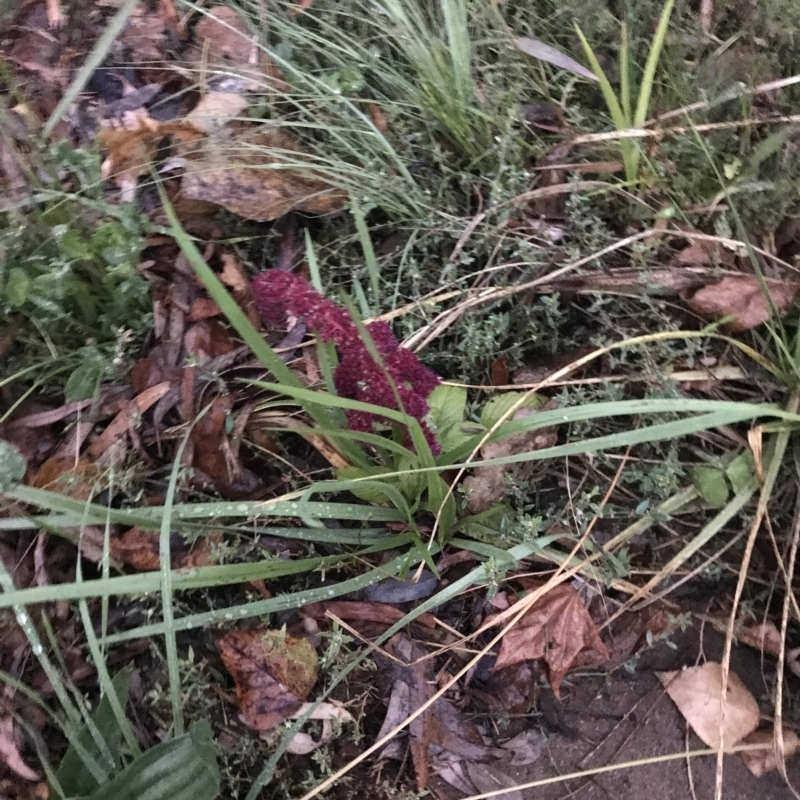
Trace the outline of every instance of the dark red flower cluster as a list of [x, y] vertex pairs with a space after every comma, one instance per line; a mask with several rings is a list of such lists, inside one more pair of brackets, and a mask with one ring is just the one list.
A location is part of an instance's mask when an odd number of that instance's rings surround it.
[[[359, 330], [347, 310], [322, 296], [303, 278], [288, 271], [273, 269], [261, 273], [252, 282], [257, 308], [264, 322], [270, 324], [285, 324], [288, 314], [299, 318], [324, 341], [332, 341], [338, 349], [339, 363], [334, 374], [334, 383], [339, 396], [397, 410], [399, 397], [403, 411], [421, 422], [423, 431], [434, 453], [441, 452], [432, 432], [422, 420], [429, 411], [427, 397], [440, 380], [437, 375], [422, 365], [412, 352], [400, 346], [386, 322], [367, 323], [366, 328], [383, 362], [383, 367], [375, 361], [362, 340]], [[350, 410], [347, 414], [349, 428], [356, 431], [375, 432], [375, 422], [386, 422], [374, 414]], [[387, 374], [391, 377], [395, 391], [387, 379]]]

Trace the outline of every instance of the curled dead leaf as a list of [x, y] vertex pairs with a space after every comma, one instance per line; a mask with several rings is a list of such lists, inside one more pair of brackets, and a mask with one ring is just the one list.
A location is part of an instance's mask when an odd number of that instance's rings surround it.
[[743, 275], [739, 276], [728, 276], [716, 283], [708, 285], [694, 291], [684, 292], [681, 297], [693, 311], [703, 318], [714, 320], [730, 317], [734, 318], [727, 325], [731, 331], [747, 331], [771, 319], [773, 307], [780, 314], [785, 312], [794, 300], [800, 288], [800, 284], [796, 281], [765, 279], [763, 283], [769, 293], [772, 303], [768, 301], [758, 277], [754, 275]]
[[[744, 751], [740, 754], [750, 772], [756, 777], [760, 777], [767, 772], [777, 769], [780, 763], [778, 753], [775, 747], [775, 740], [774, 731], [757, 731], [750, 734], [742, 740], [742, 744], [761, 744], [765, 745], [764, 749], [749, 751]], [[791, 757], [800, 751], [800, 738], [797, 733], [787, 728], [782, 728], [782, 754], [784, 759]]]

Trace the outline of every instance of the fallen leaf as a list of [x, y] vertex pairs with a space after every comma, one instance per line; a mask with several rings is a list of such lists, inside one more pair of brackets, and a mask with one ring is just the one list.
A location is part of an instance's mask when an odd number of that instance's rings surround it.
[[[731, 316], [733, 320], [726, 324], [731, 331], [741, 332], [752, 329], [769, 320], [772, 315], [772, 309], [762, 289], [761, 283], [756, 275], [742, 275], [740, 276], [728, 276], [716, 283], [705, 286], [693, 292], [684, 292], [681, 297], [693, 311], [703, 318], [716, 320]], [[800, 282], [765, 279], [765, 284], [776, 310], [779, 314], [785, 312], [794, 300], [800, 288]]]
[[217, 644], [225, 666], [234, 679], [237, 697], [244, 722], [259, 731], [267, 731], [294, 715], [302, 706], [316, 681], [318, 666], [317, 653], [308, 641], [277, 630], [257, 629], [228, 633], [219, 638]]
[[[531, 606], [519, 621], [504, 635], [493, 672], [525, 661], [542, 659], [547, 666], [552, 690], [558, 698], [561, 681], [584, 649], [594, 651], [600, 659], [607, 657], [607, 648], [600, 638], [596, 626], [580, 598], [569, 584], [560, 584], [549, 591]], [[503, 612], [506, 619], [509, 612]]]
[[245, 274], [239, 259], [231, 253], [222, 253], [221, 258], [223, 268], [219, 276], [221, 282], [229, 288], [234, 299], [256, 329], [261, 329], [261, 320], [256, 307], [254, 294], [251, 282]]
[[[478, 729], [453, 705], [443, 698], [439, 698], [408, 725], [410, 750], [415, 770], [418, 789], [422, 792], [428, 784], [431, 752], [443, 750], [472, 762], [487, 760], [492, 753], [485, 745]], [[376, 661], [391, 674], [393, 682], [386, 716], [378, 736], [379, 740], [412, 713], [429, 701], [435, 690], [431, 661], [426, 650], [402, 634], [398, 634], [387, 643], [386, 650], [390, 657], [376, 655]], [[394, 741], [383, 750], [383, 757], [404, 757]]]
[[[467, 507], [470, 513], [477, 514], [487, 509], [502, 499], [508, 486], [509, 478], [520, 477], [532, 468], [531, 463], [523, 463], [507, 465], [491, 465], [476, 467], [471, 475], [464, 480], [464, 486], [467, 491]], [[542, 449], [553, 446], [557, 440], [557, 432], [552, 428], [539, 429], [518, 434], [484, 446], [481, 450], [481, 458], [485, 460], [509, 456]], [[539, 413], [535, 408], [521, 408], [512, 417], [516, 420]], [[540, 410], [551, 410], [557, 407], [555, 401], [548, 401]]]
[[39, 780], [39, 775], [25, 763], [18, 749], [14, 731], [14, 723], [12, 717], [2, 717], [0, 721], [0, 761], [4, 764], [18, 776], [24, 780], [31, 781]]
[[195, 359], [201, 364], [218, 357], [232, 352], [236, 349], [236, 345], [232, 339], [229, 330], [218, 321], [206, 319], [193, 324], [184, 335], [184, 347], [188, 355]]
[[248, 105], [247, 99], [239, 93], [229, 92], [211, 91], [204, 95], [191, 112], [185, 116], [185, 120], [204, 132], [212, 132], [228, 122], [242, 115]]
[[205, 12], [194, 28], [195, 43], [187, 52], [187, 59], [195, 69], [202, 69], [204, 73], [218, 72], [239, 74], [250, 79], [247, 88], [264, 89], [265, 77], [268, 85], [279, 88], [284, 86], [279, 70], [260, 47], [239, 13], [232, 7], [221, 5], [212, 7]]
[[596, 83], [598, 79], [594, 73], [569, 56], [552, 46], [534, 37], [515, 37], [513, 41], [516, 47], [522, 52], [529, 56], [545, 62]]
[[138, 126], [134, 130], [105, 128], [98, 132], [97, 141], [101, 148], [109, 151], [101, 167], [101, 177], [105, 180], [110, 179], [120, 188], [123, 201], [133, 203], [138, 177], [149, 173], [151, 163], [157, 148], [157, 124], [142, 117], [138, 121]]
[[98, 458], [107, 451], [115, 441], [139, 424], [141, 415], [168, 393], [171, 388], [169, 382], [164, 381], [144, 390], [131, 400], [127, 402], [125, 406], [91, 445], [88, 450], [88, 455], [94, 458]]
[[779, 631], [773, 622], [768, 621], [736, 629], [735, 636], [737, 641], [778, 658], [783, 644], [783, 640]]
[[346, 722], [355, 724], [355, 719], [345, 708], [335, 701], [312, 704], [305, 703], [290, 717], [296, 719], [305, 714], [311, 709], [308, 719], [322, 721], [322, 733], [319, 739], [315, 739], [308, 734], [301, 732], [296, 733], [287, 748], [288, 753], [303, 755], [312, 752], [331, 740], [335, 729], [334, 723], [342, 724]]
[[[302, 611], [304, 615], [320, 621], [329, 615], [347, 621], [357, 621], [378, 623], [388, 627], [396, 623], [405, 616], [403, 611], [388, 603], [353, 601], [339, 601], [335, 600], [311, 604], [304, 607]], [[435, 627], [436, 621], [432, 614], [420, 614], [415, 621], [430, 628]]]
[[[111, 558], [142, 571], [156, 571], [160, 569], [160, 533], [153, 531], [144, 531], [134, 527], [117, 536], [112, 536], [109, 541], [109, 549]], [[171, 565], [173, 569], [201, 567], [217, 563], [217, 559], [211, 554], [211, 543], [221, 541], [220, 535], [211, 533], [191, 545], [179, 534], [173, 534], [170, 538]]]
[[[720, 747], [720, 725], [722, 709], [722, 665], [716, 662], [708, 662], [702, 666], [686, 668], [681, 671], [656, 673], [666, 691], [688, 723], [699, 737], [708, 747], [716, 749]], [[730, 749], [757, 728], [760, 717], [758, 704], [736, 673], [730, 672], [728, 676], [727, 691], [725, 699], [724, 724], [722, 740], [724, 750]]]
[[133, 10], [124, 29], [118, 38], [118, 42], [129, 51], [129, 57], [137, 65], [154, 67], [166, 61], [167, 39], [167, 29], [165, 21], [157, 11], [148, 11], [145, 7], [141, 6]]
[[182, 192], [189, 199], [211, 202], [245, 218], [260, 221], [272, 221], [294, 209], [311, 214], [329, 214], [342, 208], [346, 198], [343, 192], [334, 188], [310, 168], [302, 169], [295, 166], [305, 158], [296, 144], [282, 132], [262, 126], [257, 135], [241, 136], [241, 142], [235, 138], [221, 142], [209, 139], [197, 146], [187, 159], [182, 182]]
[[502, 749], [508, 754], [501, 759], [505, 765], [511, 767], [518, 767], [527, 766], [534, 763], [540, 759], [547, 745], [547, 737], [538, 729], [531, 728], [522, 732], [501, 745]]
[[[480, 794], [491, 793], [494, 800], [524, 800], [522, 793], [515, 787], [518, 781], [508, 775], [499, 767], [494, 765], [466, 762], [465, 763], [467, 775]], [[507, 787], [508, 791], [499, 791]]]
[[492, 386], [504, 386], [509, 384], [509, 373], [507, 361], [504, 356], [500, 356], [491, 363], [490, 370], [490, 381]]
[[[748, 735], [742, 740], [741, 744], [763, 744], [768, 746], [762, 750], [744, 751], [740, 754], [750, 772], [756, 777], [760, 777], [767, 772], [777, 769], [779, 765], [778, 755], [774, 746], [774, 731], [757, 731]], [[785, 760], [800, 751], [800, 738], [796, 732], [784, 727], [782, 731], [783, 745], [783, 756]]]
[[78, 500], [88, 500], [95, 491], [96, 484], [100, 474], [98, 466], [91, 460], [84, 457], [79, 458], [60, 456], [54, 456], [43, 463], [38, 469], [31, 482], [32, 487], [56, 492]]
[[378, 131], [385, 134], [388, 130], [388, 123], [384, 113], [380, 106], [374, 103], [369, 103], [367, 107], [371, 119]]

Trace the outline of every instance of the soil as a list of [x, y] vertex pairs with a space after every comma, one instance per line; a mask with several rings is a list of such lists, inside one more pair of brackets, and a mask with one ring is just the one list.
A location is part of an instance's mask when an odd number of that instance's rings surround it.
[[[721, 660], [725, 638], [715, 632], [703, 631], [702, 642], [699, 629], [691, 629], [671, 639], [677, 650], [663, 643], [641, 656], [633, 673], [622, 668], [611, 674], [576, 675], [562, 685], [562, 702], [559, 712], [567, 733], [550, 733], [544, 755], [533, 765], [510, 775], [520, 784], [615, 763], [620, 763], [688, 750], [704, 749], [704, 745], [687, 727], [684, 719], [664, 692], [655, 672], [695, 664], [700, 653], [708, 660]], [[708, 800], [714, 798], [716, 759], [711, 756], [657, 763], [521, 790], [522, 797], [540, 800]], [[723, 800], [788, 800], [797, 797], [776, 771], [756, 779], [736, 754], [724, 757]], [[759, 653], [745, 646], [734, 646], [731, 666], [759, 701], [768, 697], [769, 670], [775, 670], [771, 660], [763, 661]], [[795, 758], [787, 763], [789, 781], [800, 787], [800, 765]]]

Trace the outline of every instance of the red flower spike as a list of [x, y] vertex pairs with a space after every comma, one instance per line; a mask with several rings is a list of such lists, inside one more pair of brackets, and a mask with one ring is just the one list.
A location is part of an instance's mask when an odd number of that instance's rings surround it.
[[[440, 448], [433, 433], [422, 420], [429, 410], [427, 398], [441, 379], [420, 363], [416, 355], [400, 346], [386, 322], [367, 323], [366, 328], [383, 363], [383, 367], [375, 361], [362, 340], [359, 330], [347, 311], [318, 293], [304, 278], [284, 270], [271, 269], [259, 274], [252, 283], [256, 304], [263, 321], [269, 324], [285, 325], [288, 315], [301, 318], [310, 329], [315, 330], [323, 341], [333, 341], [339, 353], [339, 364], [334, 373], [334, 383], [339, 396], [398, 410], [397, 397], [406, 413], [420, 421], [424, 435], [434, 453], [440, 453]], [[374, 433], [376, 423], [386, 423], [378, 415], [350, 410], [347, 414], [348, 424], [352, 430]], [[394, 389], [387, 379], [387, 373], [394, 385]]]

